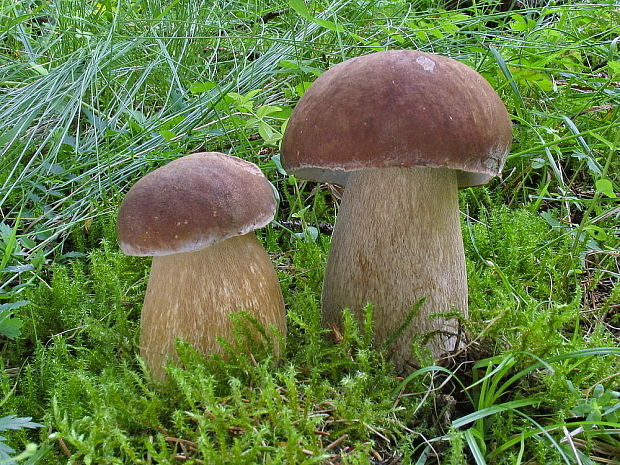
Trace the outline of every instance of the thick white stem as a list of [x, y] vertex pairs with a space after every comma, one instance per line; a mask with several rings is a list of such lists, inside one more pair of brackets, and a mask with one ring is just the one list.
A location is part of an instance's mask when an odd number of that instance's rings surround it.
[[333, 237], [323, 289], [322, 306], [324, 324], [340, 328], [342, 323], [342, 310], [349, 307], [361, 322], [363, 306], [374, 303], [375, 342], [381, 346], [402, 326], [412, 308], [420, 299], [425, 298], [425, 303], [390, 349], [392, 358], [400, 370], [418, 362], [411, 356], [411, 343], [415, 334], [432, 334], [428, 345], [435, 359], [456, 347], [457, 321], [443, 318], [429, 318], [432, 314], [455, 311], [467, 315], [467, 285], [463, 247], [459, 217], [456, 172], [445, 168], [385, 168], [360, 171], [351, 175], [343, 196]]
[[155, 379], [165, 379], [164, 367], [167, 359], [176, 359], [175, 343], [178, 338], [190, 343], [203, 354], [222, 354], [222, 347], [216, 342], [219, 337], [232, 343], [232, 324], [229, 314], [244, 311], [256, 318], [266, 329], [273, 325], [283, 337], [286, 333], [284, 306], [279, 283], [272, 264], [262, 245], [253, 233], [230, 238], [195, 252], [154, 257], [142, 312], [140, 346], [141, 354]]

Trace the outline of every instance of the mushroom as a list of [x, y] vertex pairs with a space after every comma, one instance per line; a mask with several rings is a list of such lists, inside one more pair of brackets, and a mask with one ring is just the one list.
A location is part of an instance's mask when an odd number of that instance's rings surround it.
[[[391, 356], [399, 369], [420, 362], [412, 356], [411, 345], [415, 335], [429, 334], [428, 346], [435, 360], [457, 346], [458, 321], [435, 314], [456, 311], [467, 317], [467, 282], [459, 216], [458, 188], [485, 184], [501, 170], [511, 142], [511, 122], [504, 104], [483, 77], [468, 66], [447, 57], [409, 50], [394, 50], [374, 53], [345, 61], [328, 70], [313, 83], [300, 100], [289, 120], [282, 144], [282, 159], [286, 170], [301, 178], [345, 186], [327, 265], [322, 296], [322, 318], [325, 326], [341, 328], [342, 310], [348, 307], [361, 321], [363, 306], [374, 304], [375, 340], [380, 346], [400, 334], [391, 347]], [[406, 328], [408, 315], [415, 308], [413, 318]]]
[[[253, 231], [268, 224], [273, 218], [276, 204], [272, 187], [256, 165], [232, 156], [211, 152], [183, 156], [148, 174], [132, 186], [121, 205], [117, 224], [120, 247], [127, 255], [154, 256], [141, 316], [140, 353], [154, 379], [165, 380], [164, 367], [167, 359], [176, 359], [175, 340], [180, 337], [204, 354], [222, 354], [223, 350], [218, 343], [219, 338], [232, 342], [232, 322], [228, 315], [236, 311], [246, 311], [264, 327], [274, 326], [283, 336], [286, 329], [283, 299], [277, 276], [266, 252]], [[275, 351], [279, 351], [276, 340]]]

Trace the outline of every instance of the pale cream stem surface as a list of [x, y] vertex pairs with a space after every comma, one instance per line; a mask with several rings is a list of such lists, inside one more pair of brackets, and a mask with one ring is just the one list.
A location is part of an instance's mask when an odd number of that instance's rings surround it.
[[344, 192], [333, 236], [323, 289], [322, 308], [324, 325], [342, 328], [342, 308], [350, 308], [361, 322], [363, 306], [374, 303], [375, 341], [380, 346], [402, 325], [413, 306], [422, 298], [426, 298], [424, 305], [404, 332], [390, 348], [392, 358], [400, 369], [407, 369], [408, 365], [417, 363], [411, 356], [411, 343], [414, 335], [435, 332], [428, 345], [435, 358], [455, 347], [458, 326], [455, 320], [428, 318], [431, 314], [456, 310], [467, 316], [467, 280], [459, 216], [456, 172], [445, 168], [390, 168], [361, 170], [351, 174]]
[[165, 379], [164, 367], [167, 359], [176, 360], [175, 341], [180, 338], [190, 343], [203, 354], [223, 353], [217, 339], [232, 340], [232, 324], [229, 314], [244, 311], [256, 318], [266, 329], [273, 325], [284, 337], [286, 333], [284, 306], [278, 279], [269, 257], [253, 231], [245, 235], [233, 237], [194, 252], [154, 257], [142, 312], [140, 346], [140, 352], [155, 379]]

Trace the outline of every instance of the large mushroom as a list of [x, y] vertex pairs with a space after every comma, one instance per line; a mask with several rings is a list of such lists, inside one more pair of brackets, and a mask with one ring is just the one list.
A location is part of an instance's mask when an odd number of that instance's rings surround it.
[[[467, 316], [467, 282], [459, 216], [458, 188], [485, 184], [501, 170], [511, 142], [511, 123], [504, 104], [484, 78], [468, 66], [447, 57], [409, 50], [397, 50], [374, 53], [345, 61], [328, 70], [314, 82], [299, 101], [288, 123], [282, 146], [282, 156], [285, 169], [301, 178], [345, 186], [328, 260], [322, 296], [322, 317], [325, 325], [340, 327], [342, 310], [349, 307], [361, 320], [363, 306], [374, 303], [375, 339], [380, 346], [394, 335], [400, 335], [390, 349], [392, 358], [400, 369], [419, 361], [410, 353], [414, 335], [429, 334], [428, 346], [435, 358], [454, 349], [457, 342], [457, 320], [439, 317], [437, 313], [458, 312]], [[407, 317], [424, 297], [424, 302], [407, 326]]]
[[164, 367], [167, 359], [176, 359], [175, 342], [177, 338], [184, 339], [204, 354], [223, 353], [217, 338], [232, 342], [232, 324], [230, 313], [240, 311], [247, 312], [266, 328], [273, 327], [285, 335], [284, 305], [279, 283], [269, 257], [253, 231], [268, 224], [274, 216], [276, 203], [271, 185], [256, 165], [232, 156], [214, 152], [188, 155], [175, 160], [143, 177], [128, 192], [121, 206], [117, 223], [120, 248], [130, 256], [154, 256], [143, 307], [141, 321], [140, 351], [154, 379], [165, 379]]

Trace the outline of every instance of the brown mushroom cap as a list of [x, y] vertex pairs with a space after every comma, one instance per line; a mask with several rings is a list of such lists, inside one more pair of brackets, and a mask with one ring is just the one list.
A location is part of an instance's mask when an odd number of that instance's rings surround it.
[[256, 165], [236, 157], [214, 152], [191, 154], [175, 160], [143, 177], [128, 192], [120, 208], [117, 226], [120, 247], [125, 254], [139, 256], [156, 256], [195, 251], [227, 238], [244, 234], [266, 225], [274, 218], [276, 203], [271, 185]]
[[374, 53], [345, 61], [324, 72], [302, 96], [288, 123], [282, 145], [283, 164], [288, 171], [304, 179], [346, 185], [348, 172], [368, 168], [393, 167], [448, 167], [458, 170], [459, 187], [484, 184], [501, 171], [511, 142], [511, 122], [503, 102], [485, 79], [471, 68], [453, 59], [412, 50], [395, 50]]

